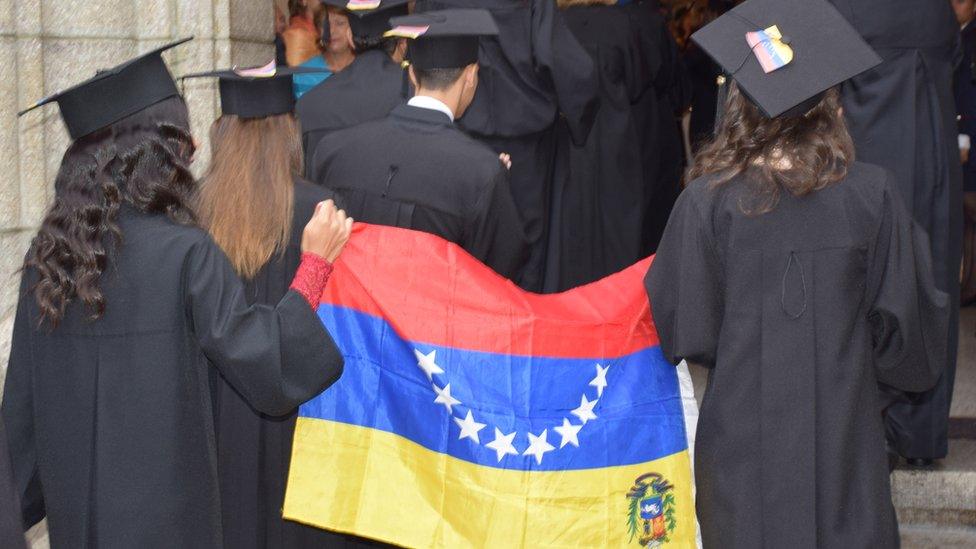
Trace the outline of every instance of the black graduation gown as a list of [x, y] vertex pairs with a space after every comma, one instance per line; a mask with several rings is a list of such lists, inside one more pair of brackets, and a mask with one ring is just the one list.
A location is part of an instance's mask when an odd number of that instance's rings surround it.
[[[227, 379], [212, 371], [215, 388], [215, 409], [218, 467], [225, 546], [237, 549], [320, 547], [330, 540], [333, 535], [281, 518], [297, 410], [291, 410], [286, 415], [270, 416], [255, 410]], [[244, 295], [249, 304], [273, 305], [286, 295], [301, 260], [301, 243], [304, 227], [312, 216], [318, 203], [333, 196], [329, 191], [296, 177], [294, 187], [294, 206], [290, 242], [283, 252], [263, 267], [253, 279], [244, 282]]]
[[929, 233], [936, 279], [940, 288], [953, 297], [950, 323], [948, 327], [949, 351], [943, 380], [931, 391], [911, 401], [902, 400], [894, 403], [887, 413], [890, 440], [899, 454], [909, 458], [941, 458], [947, 454], [948, 418], [953, 387], [958, 341], [959, 272], [962, 246], [962, 180], [957, 141], [956, 115], [952, 87], [953, 60], [958, 32], [958, 26], [948, 3], [936, 0], [833, 0], [834, 4], [885, 60], [881, 65], [848, 81], [842, 87], [844, 109], [859, 159], [883, 166], [895, 175], [894, 185], [913, 217]]
[[594, 281], [629, 266], [641, 258], [645, 199], [645, 184], [639, 138], [631, 106], [646, 88], [649, 80], [636, 33], [626, 12], [620, 6], [573, 6], [562, 13], [567, 24], [596, 62], [600, 84], [601, 105], [593, 128], [584, 146], [573, 145], [566, 124], [560, 124], [560, 155], [565, 151], [568, 161], [555, 179], [549, 261], [546, 272], [546, 290], [561, 291]]
[[382, 50], [369, 50], [358, 55], [347, 68], [331, 76], [299, 98], [295, 109], [302, 131], [303, 148], [305, 152], [305, 174], [310, 173], [317, 144], [325, 135], [338, 130], [385, 117], [391, 110], [411, 96], [411, 87], [405, 71]]
[[334, 191], [344, 208], [358, 221], [418, 230], [434, 234], [459, 245], [500, 274], [512, 280], [520, 273], [528, 254], [528, 244], [520, 217], [511, 194], [507, 171], [493, 151], [458, 130], [447, 115], [439, 111], [400, 105], [386, 118], [329, 135], [318, 145], [311, 177], [313, 181]]
[[12, 473], [10, 465], [10, 456], [7, 446], [7, 438], [2, 416], [0, 416], [0, 547], [11, 549], [26, 549], [25, 538], [19, 511], [20, 507], [19, 498], [12, 482]]
[[645, 186], [643, 238], [641, 256], [650, 255], [655, 251], [680, 190], [683, 165], [683, 145], [680, 127], [674, 113], [683, 108], [687, 98], [683, 67], [677, 45], [668, 28], [665, 18], [646, 1], [630, 3], [626, 8], [639, 35], [642, 57], [647, 75], [652, 79], [652, 85], [645, 89], [631, 108], [638, 132]]
[[496, 151], [510, 154], [512, 159], [510, 177], [513, 196], [524, 221], [531, 251], [524, 272], [518, 281], [523, 288], [535, 292], [542, 291], [551, 217], [550, 202], [556, 157], [556, 119], [562, 116], [575, 143], [583, 145], [588, 135], [598, 108], [598, 87], [593, 61], [564, 23], [560, 12], [552, 0], [418, 0], [417, 9], [480, 8], [490, 10], [501, 32], [497, 38], [482, 38], [479, 56], [479, 85], [474, 100], [458, 123], [459, 127]]
[[145, 214], [123, 205], [117, 221], [125, 240], [110, 256], [109, 267], [99, 281], [108, 306], [103, 317], [92, 323], [84, 306], [72, 302], [57, 329], [38, 328], [38, 306], [28, 291], [37, 275], [29, 270], [23, 276], [2, 408], [25, 526], [34, 524], [47, 514], [52, 547], [223, 547], [211, 381], [214, 367], [258, 410], [273, 415], [283, 414], [327, 388], [341, 373], [343, 358], [315, 313], [298, 293], [288, 292], [276, 306], [248, 306], [242, 284], [223, 253], [203, 230], [173, 224], [166, 216]]
[[696, 501], [704, 548], [873, 548], [898, 547], [898, 530], [891, 498], [877, 382], [917, 392], [932, 387], [941, 373], [946, 351], [944, 332], [948, 319], [947, 296], [935, 289], [926, 236], [911, 220], [880, 167], [855, 163], [844, 181], [803, 198], [784, 193], [776, 209], [764, 215], [744, 215], [739, 205], [750, 200], [748, 176], [742, 176], [715, 190], [705, 178], [694, 181], [680, 196], [646, 282], [663, 353], [673, 364], [683, 359], [711, 368], [700, 412], [695, 448]]

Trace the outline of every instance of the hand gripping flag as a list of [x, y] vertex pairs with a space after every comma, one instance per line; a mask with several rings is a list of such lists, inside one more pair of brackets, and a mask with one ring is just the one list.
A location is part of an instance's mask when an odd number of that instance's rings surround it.
[[661, 353], [642, 282], [650, 258], [604, 280], [562, 294], [545, 296], [524, 292], [452, 244], [426, 233], [359, 224], [333, 275], [318, 313], [345, 356], [345, 370], [339, 382], [300, 408], [284, 511], [287, 519], [410, 547], [696, 547], [696, 529], [689, 447], [697, 413], [687, 368], [669, 365]]

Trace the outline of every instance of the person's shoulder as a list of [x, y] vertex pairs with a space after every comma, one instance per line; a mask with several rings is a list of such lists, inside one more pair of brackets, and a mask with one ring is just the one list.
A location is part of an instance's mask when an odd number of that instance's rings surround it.
[[293, 178], [293, 216], [294, 228], [293, 241], [300, 233], [299, 228], [304, 226], [314, 214], [316, 208], [319, 203], [329, 199], [334, 199], [334, 193], [330, 190], [310, 182], [301, 176], [295, 175]]
[[879, 200], [892, 189], [891, 184], [892, 178], [891, 174], [887, 169], [877, 165], [856, 161], [848, 168], [847, 175], [838, 187], [848, 193], [860, 198], [874, 202]]
[[342, 151], [360, 151], [367, 152], [371, 150], [370, 144], [375, 141], [376, 136], [384, 136], [388, 134], [389, 122], [383, 117], [333, 131], [323, 136], [316, 147], [315, 157], [325, 154], [332, 154]]
[[192, 223], [183, 223], [175, 221], [166, 214], [140, 212], [129, 206], [123, 208], [119, 218], [119, 225], [125, 233], [146, 234], [151, 234], [153, 238], [165, 238], [180, 242], [184, 242], [192, 244], [202, 240], [210, 239], [208, 233], [197, 225]]
[[296, 210], [300, 208], [305, 209], [311, 208], [313, 211], [317, 204], [323, 201], [334, 198], [334, 194], [330, 190], [315, 184], [300, 176], [297, 175], [293, 177], [294, 200]]
[[467, 134], [455, 126], [451, 126], [448, 131], [450, 138], [448, 145], [443, 147], [443, 153], [457, 164], [482, 177], [493, 177], [506, 170], [499, 158], [499, 154], [495, 153], [490, 147]]
[[183, 223], [175, 221], [165, 214], [154, 214], [139, 212], [127, 207], [118, 219], [126, 246], [141, 250], [140, 256], [147, 258], [160, 258], [165, 257], [168, 262], [181, 257], [185, 259], [202, 254], [212, 253], [219, 248], [207, 231], [194, 223]]
[[498, 155], [486, 144], [476, 139], [462, 130], [455, 124], [448, 127], [448, 134], [458, 150], [468, 155], [474, 156], [482, 158], [491, 157], [498, 159]]
[[296, 113], [300, 119], [309, 115], [323, 113], [327, 113], [340, 106], [336, 100], [345, 90], [346, 82], [349, 78], [349, 68], [337, 73], [329, 73], [329, 76], [303, 94], [296, 102], [295, 109]]
[[732, 180], [720, 185], [715, 184], [716, 174], [707, 174], [698, 177], [687, 183], [680, 196], [682, 198], [693, 201], [699, 207], [713, 202], [723, 189], [729, 188], [737, 185], [739, 180], [742, 176], [736, 176]]

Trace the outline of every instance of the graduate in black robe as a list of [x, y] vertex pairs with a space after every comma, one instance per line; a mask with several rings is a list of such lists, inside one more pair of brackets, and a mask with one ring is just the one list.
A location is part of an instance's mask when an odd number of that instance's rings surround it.
[[[275, 305], [285, 296], [301, 262], [303, 230], [319, 203], [334, 197], [331, 192], [304, 179], [297, 172], [302, 164], [297, 123], [294, 119], [293, 74], [311, 72], [315, 69], [278, 68], [273, 76], [244, 77], [240, 71], [226, 70], [188, 75], [183, 78], [218, 77], [223, 117], [214, 122], [211, 165], [201, 184], [197, 207], [202, 219], [244, 280], [244, 294], [248, 304]], [[297, 410], [274, 416], [255, 409], [228, 379], [213, 370], [215, 422], [224, 544], [237, 549], [319, 547], [345, 542], [345, 537], [281, 518]], [[251, 202], [229, 209], [226, 198], [233, 193], [251, 198]], [[283, 221], [290, 225], [286, 242], [280, 230], [265, 231], [270, 217], [279, 230]], [[253, 250], [271, 251], [268, 262], [257, 264]], [[288, 209], [283, 207], [286, 197], [291, 203], [291, 219], [283, 219]], [[261, 246], [239, 246], [247, 238]], [[247, 170], [249, 177], [241, 178], [241, 170]]]
[[[303, 145], [305, 153], [305, 173], [310, 173], [315, 149], [322, 138], [332, 132], [384, 117], [396, 106], [408, 99], [411, 93], [409, 80], [400, 65], [402, 58], [402, 47], [397, 39], [385, 39], [383, 35], [389, 28], [388, 21], [391, 17], [407, 14], [407, 0], [382, 0], [376, 8], [347, 11], [356, 57], [350, 65], [305, 93], [297, 102], [296, 113], [301, 124]], [[325, 4], [346, 9], [348, 0], [322, 0]]]
[[632, 107], [633, 118], [638, 132], [645, 184], [644, 193], [644, 218], [641, 256], [651, 255], [656, 250], [674, 203], [681, 189], [682, 172], [685, 162], [681, 130], [675, 114], [685, 109], [691, 97], [688, 77], [676, 43], [668, 28], [666, 19], [648, 1], [638, 1], [624, 6], [638, 32], [641, 49], [641, 56], [653, 85], [643, 91]]
[[[680, 196], [646, 281], [662, 351], [673, 364], [685, 359], [710, 369], [695, 440], [696, 503], [704, 547], [897, 548], [899, 534], [890, 491], [878, 382], [916, 392], [932, 386], [941, 374], [946, 350], [947, 296], [935, 288], [927, 237], [904, 209], [891, 175], [879, 167], [854, 161], [836, 90], [824, 90], [877, 64], [881, 60], [825, 0], [749, 0], [691, 37], [733, 75], [729, 109], [718, 131], [720, 145], [705, 149], [691, 175], [698, 175]], [[744, 37], [775, 23], [796, 54], [792, 62], [767, 74]], [[819, 146], [824, 156], [805, 165], [799, 161]], [[752, 149], [739, 145], [765, 135]], [[771, 47], [783, 46], [777, 39], [761, 39]]]
[[952, 395], [958, 346], [959, 274], [962, 250], [962, 176], [957, 143], [956, 112], [952, 87], [953, 64], [958, 27], [949, 3], [938, 0], [915, 1], [831, 0], [834, 4], [885, 60], [880, 66], [843, 85], [844, 109], [860, 160], [880, 165], [893, 172], [895, 187], [912, 216], [930, 236], [935, 276], [940, 289], [953, 296], [951, 321], [948, 327], [949, 348], [944, 377], [934, 389], [923, 395], [898, 398], [886, 412], [889, 442], [897, 453], [919, 465], [945, 457], [948, 450], [948, 419]]
[[[510, 188], [508, 172], [495, 152], [461, 132], [452, 119], [463, 114], [477, 88], [478, 36], [440, 36], [453, 31], [454, 17], [475, 17], [486, 35], [498, 33], [489, 13], [483, 10], [445, 10], [392, 19], [393, 25], [408, 26], [416, 19], [416, 26], [429, 27], [426, 33], [409, 44], [408, 55], [419, 94], [385, 118], [329, 135], [318, 146], [310, 179], [334, 191], [345, 208], [357, 219], [369, 223], [409, 228], [432, 233], [459, 245], [500, 274], [513, 280], [521, 273], [529, 251], [523, 225]], [[443, 22], [428, 20], [430, 14], [462, 13]]]
[[[188, 202], [196, 185], [187, 165], [193, 150], [186, 107], [157, 50], [47, 100], [58, 101], [72, 141], [57, 180], [54, 202], [30, 248], [21, 283], [2, 409], [25, 529], [47, 516], [51, 543], [55, 547], [223, 547], [212, 385], [216, 370], [257, 410], [272, 415], [283, 414], [327, 388], [342, 373], [342, 357], [311, 306], [324, 291], [328, 262], [307, 255], [297, 287], [272, 306], [249, 306], [243, 286], [230, 263], [206, 232], [196, 227]], [[317, 223], [309, 235], [310, 249], [318, 251], [338, 233]], [[66, 292], [62, 284], [67, 277], [75, 284]]]
[[574, 144], [581, 145], [586, 141], [599, 105], [596, 73], [593, 61], [564, 23], [561, 14], [552, 0], [417, 0], [416, 12], [450, 8], [484, 8], [491, 12], [499, 28], [499, 36], [483, 38], [479, 54], [479, 86], [473, 102], [457, 122], [459, 127], [497, 152], [510, 154], [512, 162], [510, 174], [512, 192], [523, 220], [530, 246], [530, 255], [523, 272], [517, 281], [525, 290], [542, 292], [551, 217], [550, 203], [556, 158], [556, 121], [563, 118]]
[[600, 107], [594, 127], [583, 146], [574, 145], [565, 124], [561, 125], [559, 148], [567, 160], [555, 179], [549, 261], [546, 273], [546, 290], [561, 291], [594, 281], [625, 268], [641, 258], [646, 190], [641, 142], [632, 107], [652, 83], [641, 53], [641, 46], [635, 27], [624, 8], [585, 0], [568, 0], [562, 15], [568, 26], [590, 54], [598, 68], [600, 89]]

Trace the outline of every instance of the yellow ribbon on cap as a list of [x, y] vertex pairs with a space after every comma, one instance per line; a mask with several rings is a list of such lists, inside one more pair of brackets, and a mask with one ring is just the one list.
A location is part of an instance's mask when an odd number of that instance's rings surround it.
[[383, 37], [397, 37], [402, 38], [415, 39], [423, 35], [429, 30], [429, 26], [418, 26], [400, 25], [384, 33]]
[[372, 10], [377, 8], [381, 5], [381, 0], [350, 0], [347, 4], [346, 9], [351, 11], [364, 10]]

